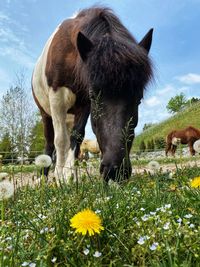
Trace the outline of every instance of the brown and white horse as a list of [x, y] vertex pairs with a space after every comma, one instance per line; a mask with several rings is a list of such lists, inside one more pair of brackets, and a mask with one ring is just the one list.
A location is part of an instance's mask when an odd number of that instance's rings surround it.
[[[80, 146], [85, 133], [85, 127], [90, 112], [92, 126], [101, 150], [102, 156], [100, 171], [105, 180], [114, 179], [120, 175], [121, 179], [129, 178], [131, 171], [129, 155], [134, 136], [134, 130], [138, 121], [138, 106], [143, 95], [144, 89], [152, 75], [151, 63], [148, 54], [152, 40], [152, 28], [138, 44], [134, 38], [110, 9], [95, 7], [80, 11], [75, 17], [66, 20], [58, 26], [47, 42], [35, 66], [32, 79], [32, 89], [35, 100], [41, 112], [44, 126], [44, 133], [46, 140], [46, 153], [51, 156], [55, 145], [56, 153], [56, 160], [55, 175], [68, 179], [71, 174], [71, 168], [74, 164], [74, 159], [78, 157]], [[68, 114], [74, 114], [74, 126], [70, 137], [70, 132], [66, 124]], [[45, 170], [46, 175], [49, 170]]]
[[194, 142], [200, 139], [200, 131], [197, 129], [191, 126], [190, 126], [186, 128], [181, 130], [175, 130], [171, 132], [167, 135], [166, 142], [166, 149], [165, 151], [167, 156], [170, 151], [173, 156], [174, 156], [177, 148], [178, 143], [184, 144], [188, 144], [190, 150], [190, 154], [193, 155], [195, 155], [195, 151], [193, 147]]

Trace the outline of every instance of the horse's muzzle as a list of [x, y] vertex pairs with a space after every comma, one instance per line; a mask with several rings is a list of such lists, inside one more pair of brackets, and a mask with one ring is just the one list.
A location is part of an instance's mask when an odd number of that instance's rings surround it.
[[105, 164], [103, 160], [100, 166], [100, 173], [103, 177], [106, 182], [107, 182], [111, 179], [112, 180], [117, 181], [119, 182], [130, 178], [132, 170], [130, 162], [126, 163], [122, 163], [118, 165], [106, 164]]

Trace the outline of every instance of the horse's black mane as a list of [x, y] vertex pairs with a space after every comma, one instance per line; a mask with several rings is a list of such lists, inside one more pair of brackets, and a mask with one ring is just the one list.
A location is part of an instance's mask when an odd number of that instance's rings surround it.
[[81, 25], [81, 32], [91, 40], [95, 45], [94, 49], [91, 51], [90, 58], [87, 63], [90, 70], [90, 74], [83, 72], [82, 62], [79, 62], [79, 66], [78, 69], [81, 70], [81, 81], [86, 85], [89, 80], [93, 82], [92, 87], [95, 86], [97, 90], [104, 90], [106, 94], [117, 95], [121, 93], [129, 95], [137, 95], [141, 98], [143, 95], [143, 89], [152, 76], [151, 63], [145, 50], [139, 46], [134, 38], [126, 28], [122, 24], [118, 18], [113, 14], [112, 10], [105, 8], [97, 8], [85, 9], [80, 12], [77, 17], [85, 17], [83, 25]]

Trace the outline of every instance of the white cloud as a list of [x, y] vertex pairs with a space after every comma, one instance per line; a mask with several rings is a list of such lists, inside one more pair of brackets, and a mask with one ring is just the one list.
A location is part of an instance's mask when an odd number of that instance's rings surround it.
[[27, 29], [23, 26], [22, 26], [17, 22], [10, 18], [6, 13], [0, 12], [0, 56], [5, 57], [7, 57], [8, 60], [16, 62], [20, 65], [27, 68], [31, 69], [34, 65], [34, 61], [32, 57], [29, 52], [29, 50], [25, 44], [24, 40], [25, 38], [25, 33], [27, 33]]
[[191, 84], [189, 85], [194, 84], [199, 84], [200, 82], [200, 74], [190, 73], [187, 74], [182, 76], [176, 77], [176, 79], [177, 79], [181, 82], [187, 84]]
[[159, 97], [154, 96], [152, 97], [151, 97], [148, 99], [144, 101], [147, 106], [152, 107], [159, 105], [161, 103], [159, 99], [157, 98]]
[[172, 92], [173, 92], [174, 88], [173, 86], [169, 84], [170, 85], [167, 85], [162, 89], [157, 90], [156, 93], [161, 96], [166, 95], [167, 95]]

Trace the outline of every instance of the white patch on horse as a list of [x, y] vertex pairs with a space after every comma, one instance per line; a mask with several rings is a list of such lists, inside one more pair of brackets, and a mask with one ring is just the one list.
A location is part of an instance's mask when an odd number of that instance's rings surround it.
[[49, 92], [49, 87], [47, 83], [47, 79], [45, 73], [47, 59], [49, 48], [54, 37], [56, 33], [59, 29], [59, 25], [50, 37], [46, 43], [41, 55], [40, 56], [37, 61], [36, 65], [34, 69], [32, 81], [33, 90], [36, 97], [39, 103], [44, 110], [47, 114], [51, 115], [50, 109], [49, 98], [48, 96]]
[[67, 118], [67, 111], [74, 105], [76, 98], [75, 94], [69, 88], [65, 87], [59, 87], [55, 92], [47, 83], [47, 78], [45, 72], [47, 62], [48, 52], [52, 41], [55, 35], [59, 28], [59, 25], [57, 28], [48, 40], [37, 62], [34, 70], [32, 82], [34, 94], [44, 111], [52, 117], [53, 124], [54, 130], [54, 142], [56, 150], [57, 157], [56, 162], [55, 172], [55, 176], [59, 178], [67, 177], [67, 174], [64, 168], [67, 155], [70, 145], [70, 131], [67, 126], [66, 122]]

